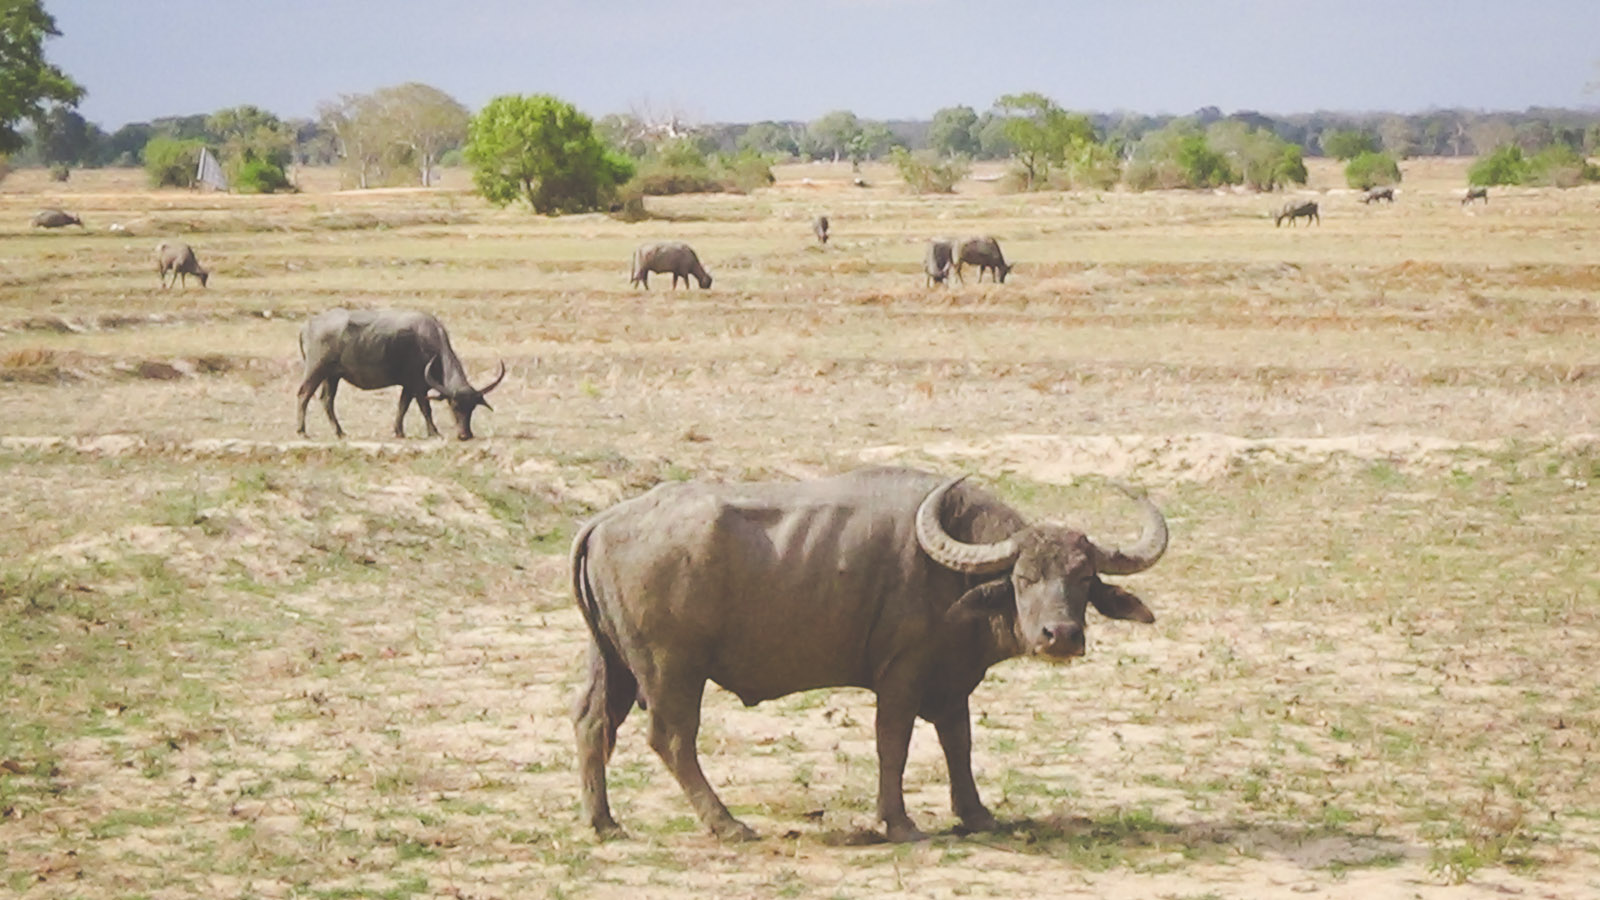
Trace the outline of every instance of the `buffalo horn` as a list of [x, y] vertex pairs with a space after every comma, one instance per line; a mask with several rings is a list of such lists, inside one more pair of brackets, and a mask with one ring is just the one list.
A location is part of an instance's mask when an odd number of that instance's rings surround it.
[[966, 544], [950, 536], [940, 521], [940, 512], [944, 498], [950, 489], [964, 480], [963, 476], [945, 481], [926, 496], [917, 512], [915, 525], [918, 544], [925, 553], [938, 564], [952, 570], [968, 574], [991, 574], [1007, 570], [1014, 564], [1020, 552], [1016, 542], [1010, 539], [991, 544]]
[[480, 394], [486, 394], [490, 392], [501, 383], [506, 374], [506, 366], [502, 359], [500, 363], [499, 373], [493, 381], [479, 391]]
[[1094, 543], [1096, 569], [1100, 574], [1113, 575], [1128, 575], [1142, 571], [1154, 565], [1164, 553], [1168, 543], [1168, 531], [1165, 519], [1158, 507], [1148, 498], [1147, 494], [1121, 482], [1111, 482], [1120, 490], [1141, 504], [1145, 520], [1141, 536], [1136, 544], [1126, 549], [1116, 547], [1106, 548]]
[[423, 372], [425, 380], [429, 387], [437, 392], [443, 397], [449, 396], [449, 392], [445, 388], [439, 381], [435, 380], [431, 373], [432, 368], [434, 364], [440, 357], [434, 356], [425, 364]]

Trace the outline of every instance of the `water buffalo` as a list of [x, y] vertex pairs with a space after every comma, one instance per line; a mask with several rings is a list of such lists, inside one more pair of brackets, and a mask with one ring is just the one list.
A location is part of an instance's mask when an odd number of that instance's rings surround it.
[[1463, 206], [1467, 205], [1475, 200], [1482, 200], [1486, 205], [1488, 201], [1487, 187], [1472, 187], [1467, 190], [1461, 202]]
[[819, 242], [825, 245], [828, 241], [829, 237], [829, 218], [825, 215], [818, 215], [813, 222], [813, 230]]
[[878, 814], [894, 842], [923, 837], [905, 810], [902, 781], [914, 720], [921, 717], [934, 725], [945, 754], [954, 811], [965, 829], [988, 830], [997, 824], [979, 797], [971, 768], [968, 697], [994, 663], [1028, 654], [1059, 662], [1084, 654], [1086, 605], [1111, 618], [1151, 622], [1154, 614], [1132, 593], [1102, 581], [1100, 575], [1131, 575], [1155, 564], [1167, 547], [1167, 525], [1157, 506], [1141, 496], [1143, 534], [1128, 550], [1098, 544], [1079, 531], [1056, 524], [1032, 524], [991, 494], [957, 479], [911, 469], [875, 468], [807, 482], [663, 485], [601, 513], [577, 533], [571, 555], [574, 594], [591, 634], [587, 682], [576, 700], [574, 719], [585, 814], [602, 838], [621, 832], [609, 809], [605, 772], [620, 725], [636, 702], [649, 711], [649, 743], [679, 782], [702, 822], [723, 840], [751, 839], [754, 833], [730, 814], [704, 776], [695, 750], [702, 694], [709, 679], [750, 705], [803, 690], [859, 686], [877, 694]]
[[1296, 223], [1297, 218], [1306, 218], [1309, 224], [1313, 221], [1320, 225], [1320, 217], [1317, 202], [1313, 201], [1298, 202], [1289, 200], [1275, 217], [1275, 228], [1281, 224], [1287, 218], [1292, 228]]
[[172, 282], [176, 283], [181, 276], [185, 288], [187, 276], [193, 275], [198, 279], [202, 287], [207, 287], [209, 272], [199, 265], [193, 250], [188, 244], [179, 242], [171, 243], [161, 242], [156, 249], [157, 266], [163, 289], [169, 288], [168, 276], [170, 272]]
[[472, 439], [471, 416], [477, 405], [492, 409], [484, 398], [503, 380], [506, 370], [503, 360], [493, 381], [480, 390], [471, 386], [443, 325], [431, 314], [401, 310], [357, 310], [333, 309], [311, 318], [301, 330], [299, 344], [305, 364], [305, 377], [298, 390], [298, 435], [306, 436], [306, 409], [313, 393], [321, 386], [323, 406], [338, 438], [345, 436], [334, 412], [334, 400], [341, 378], [360, 389], [369, 390], [398, 385], [402, 388], [394, 426], [395, 437], [404, 437], [403, 422], [409, 404], [416, 401], [431, 436], [440, 436], [431, 413], [431, 399], [445, 400], [454, 416], [460, 440]]
[[73, 225], [85, 228], [78, 217], [59, 209], [49, 208], [41, 210], [32, 217], [31, 223], [32, 227], [48, 228], [52, 229]]
[[953, 248], [953, 270], [956, 277], [964, 283], [962, 272], [963, 265], [975, 265], [979, 266], [978, 281], [981, 282], [984, 271], [989, 271], [993, 280], [1003, 283], [1012, 266], [1006, 263], [997, 240], [988, 236], [964, 238], [956, 242]]
[[1365, 192], [1362, 198], [1362, 203], [1367, 204], [1380, 200], [1386, 201], [1392, 204], [1394, 201], [1394, 190], [1392, 186], [1380, 186], [1370, 188]]
[[924, 269], [927, 280], [927, 286], [932, 287], [935, 283], [943, 285], [951, 272], [953, 256], [953, 244], [949, 239], [938, 238], [930, 241], [925, 253], [924, 262]]
[[681, 277], [687, 290], [690, 278], [693, 274], [702, 289], [709, 289], [712, 284], [712, 278], [703, 267], [691, 246], [681, 242], [663, 242], [642, 245], [635, 251], [632, 262], [631, 284], [648, 288], [648, 273], [672, 273], [672, 286], [674, 289]]

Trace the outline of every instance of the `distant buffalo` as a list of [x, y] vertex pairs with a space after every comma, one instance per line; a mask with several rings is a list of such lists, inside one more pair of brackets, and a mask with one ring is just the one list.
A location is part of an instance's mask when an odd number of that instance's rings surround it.
[[691, 274], [695, 277], [702, 289], [710, 289], [713, 279], [701, 264], [694, 250], [687, 244], [680, 242], [662, 242], [642, 245], [635, 251], [632, 262], [631, 284], [647, 288], [649, 272], [670, 273], [672, 277], [672, 287], [675, 288], [681, 277], [687, 290]]
[[1463, 206], [1468, 204], [1475, 200], [1482, 200], [1486, 205], [1488, 201], [1487, 187], [1472, 187], [1467, 190], [1461, 202]]
[[41, 210], [32, 217], [31, 224], [34, 227], [54, 229], [72, 225], [76, 225], [84, 229], [83, 224], [79, 218], [60, 209], [49, 208]]
[[414, 401], [422, 413], [429, 436], [440, 436], [432, 417], [430, 400], [446, 400], [457, 423], [459, 440], [472, 439], [471, 416], [477, 405], [492, 409], [483, 397], [497, 387], [507, 373], [503, 361], [496, 379], [480, 390], [472, 387], [440, 321], [430, 314], [402, 310], [331, 310], [309, 319], [298, 338], [305, 365], [304, 379], [298, 390], [298, 435], [306, 436], [306, 410], [311, 397], [320, 386], [323, 406], [338, 438], [345, 435], [334, 413], [334, 399], [341, 379], [361, 389], [370, 390], [399, 385], [402, 389], [394, 425], [395, 437], [404, 437], [403, 421], [409, 405]]
[[993, 280], [1003, 283], [1006, 277], [1013, 267], [1006, 262], [997, 240], [989, 235], [961, 239], [953, 246], [953, 270], [958, 280], [964, 281], [962, 270], [964, 265], [978, 265], [978, 279], [980, 283], [985, 270], [990, 273]]
[[1370, 187], [1362, 197], [1362, 201], [1365, 205], [1377, 201], [1386, 201], [1392, 204], [1394, 201], [1394, 190], [1392, 186]]
[[814, 219], [813, 228], [815, 234], [819, 242], [823, 244], [827, 244], [829, 237], [829, 230], [830, 224], [827, 215], [819, 215]]
[[1302, 217], [1308, 219], [1308, 224], [1315, 222], [1320, 225], [1320, 218], [1318, 204], [1314, 201], [1299, 202], [1291, 201], [1284, 205], [1280, 212], [1275, 217], [1275, 227], [1280, 226], [1286, 218], [1292, 227], [1296, 224], [1295, 220]]
[[196, 276], [202, 287], [207, 287], [209, 272], [200, 266], [193, 250], [188, 244], [180, 242], [169, 243], [163, 242], [156, 247], [157, 266], [163, 289], [170, 288], [168, 276], [171, 275], [171, 283], [177, 283], [181, 277], [185, 288], [188, 275]]
[[953, 243], [950, 239], [939, 238], [930, 241], [925, 253], [924, 268], [928, 286], [945, 283], [952, 269], [953, 255]]

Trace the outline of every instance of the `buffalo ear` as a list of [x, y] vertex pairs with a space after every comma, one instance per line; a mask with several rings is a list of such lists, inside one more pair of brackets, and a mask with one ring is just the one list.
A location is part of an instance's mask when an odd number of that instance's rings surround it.
[[1089, 600], [1098, 612], [1111, 619], [1129, 620], [1147, 624], [1154, 623], [1155, 617], [1147, 606], [1134, 594], [1120, 587], [1096, 579], [1088, 594]]
[[1014, 612], [1015, 604], [1013, 589], [1010, 578], [1004, 577], [983, 583], [965, 592], [948, 610], [947, 617], [953, 619], [976, 617], [984, 617], [996, 613], [1008, 611]]

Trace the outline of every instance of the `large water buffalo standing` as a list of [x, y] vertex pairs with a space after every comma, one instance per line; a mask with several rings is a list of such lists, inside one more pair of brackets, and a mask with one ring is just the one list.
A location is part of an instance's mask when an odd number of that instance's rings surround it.
[[31, 226], [51, 229], [64, 227], [70, 225], [78, 225], [81, 229], [85, 227], [78, 217], [59, 209], [49, 208], [38, 211], [31, 219]]
[[156, 258], [158, 271], [163, 289], [169, 288], [168, 275], [171, 274], [171, 283], [177, 283], [181, 276], [185, 288], [188, 275], [196, 276], [202, 287], [207, 287], [209, 272], [200, 266], [193, 250], [188, 244], [179, 242], [172, 243], [162, 242], [156, 247]]
[[924, 269], [928, 288], [936, 284], [945, 284], [952, 268], [953, 260], [953, 243], [948, 239], [938, 238], [930, 241], [924, 256]]
[[853, 686], [875, 692], [879, 771], [877, 813], [892, 841], [923, 837], [904, 809], [902, 779], [915, 718], [934, 724], [947, 761], [953, 810], [966, 830], [994, 829], [996, 822], [979, 797], [971, 768], [968, 698], [992, 664], [1030, 654], [1061, 662], [1085, 653], [1085, 606], [1113, 618], [1152, 622], [1154, 616], [1136, 596], [1099, 578], [1140, 572], [1157, 562], [1168, 544], [1165, 520], [1154, 504], [1141, 497], [1143, 535], [1127, 550], [1104, 546], [1064, 525], [1030, 523], [990, 493], [956, 479], [910, 469], [876, 468], [804, 483], [666, 484], [604, 512], [579, 530], [572, 549], [573, 590], [591, 634], [588, 680], [576, 699], [575, 728], [585, 814], [601, 837], [621, 832], [609, 808], [605, 774], [619, 726], [636, 702], [649, 712], [649, 744], [675, 776], [702, 822], [724, 840], [750, 839], [755, 833], [732, 816], [707, 781], [695, 752], [702, 694], [709, 679], [750, 705], [803, 690]]
[[1370, 204], [1376, 201], [1385, 201], [1391, 204], [1394, 202], [1394, 190], [1392, 186], [1375, 186], [1365, 191], [1362, 198], [1363, 204]]
[[403, 421], [409, 405], [416, 401], [431, 437], [440, 435], [433, 421], [430, 400], [446, 400], [455, 420], [460, 441], [472, 439], [471, 416], [478, 405], [492, 410], [484, 397], [502, 381], [507, 371], [503, 362], [495, 379], [480, 390], [472, 387], [441, 323], [431, 314], [402, 310], [331, 310], [311, 318], [301, 330], [299, 344], [305, 363], [305, 377], [298, 390], [298, 435], [306, 436], [306, 410], [312, 395], [320, 385], [323, 406], [338, 438], [345, 436], [334, 412], [334, 399], [341, 379], [367, 391], [397, 385], [402, 388], [394, 426], [395, 437], [404, 437]]
[[1003, 283], [1012, 266], [1006, 263], [997, 240], [989, 236], [963, 238], [956, 242], [953, 248], [953, 270], [958, 280], [964, 281], [962, 270], [964, 265], [975, 265], [979, 267], [978, 279], [980, 283], [985, 271], [990, 272], [993, 280]]
[[672, 273], [672, 286], [675, 290], [680, 277], [687, 290], [691, 274], [695, 277], [702, 289], [709, 289], [712, 284], [712, 277], [701, 264], [694, 250], [685, 242], [662, 242], [642, 245], [635, 251], [632, 262], [631, 284], [647, 288], [649, 272]]
[[1300, 202], [1296, 201], [1288, 201], [1275, 216], [1275, 227], [1279, 226], [1286, 218], [1292, 228], [1296, 223], [1297, 218], [1306, 218], [1309, 224], [1313, 221], [1320, 225], [1320, 217], [1317, 202], [1313, 201]]
[[1487, 187], [1472, 187], [1467, 190], [1461, 202], [1463, 206], [1470, 204], [1473, 200], [1482, 200], [1486, 205], [1488, 201]]
[[827, 215], [818, 215], [813, 222], [813, 230], [816, 237], [821, 244], [827, 244], [829, 237], [829, 230], [830, 224]]

